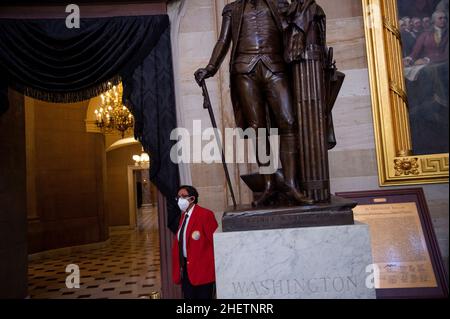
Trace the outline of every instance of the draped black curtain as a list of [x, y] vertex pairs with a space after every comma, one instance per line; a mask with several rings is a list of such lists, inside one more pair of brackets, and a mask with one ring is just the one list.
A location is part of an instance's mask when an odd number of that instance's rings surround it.
[[179, 178], [178, 165], [171, 162], [170, 151], [175, 142], [170, 140], [171, 131], [177, 126], [175, 103], [175, 95], [173, 79], [173, 64], [166, 61], [172, 61], [169, 27], [162, 35], [155, 48], [129, 76], [123, 77], [124, 93], [124, 102], [130, 106], [135, 118], [135, 134], [152, 155], [151, 160], [150, 178], [167, 199], [168, 219], [168, 226], [174, 233], [177, 231], [180, 212], [174, 199], [179, 185]]
[[90, 99], [107, 90], [107, 82], [117, 83], [122, 80], [124, 88], [124, 101], [135, 117], [135, 136], [151, 156], [151, 179], [167, 199], [168, 209], [168, 226], [172, 231], [176, 231], [179, 212], [173, 199], [179, 183], [178, 166], [170, 161], [170, 150], [174, 142], [170, 140], [170, 133], [176, 126], [176, 119], [169, 21], [167, 14], [152, 16], [119, 17], [88, 19], [81, 19], [80, 28], [68, 29], [65, 24], [65, 19], [26, 20], [0, 19], [0, 114], [8, 108], [7, 92], [8, 86], [28, 96], [45, 101], [67, 103]]

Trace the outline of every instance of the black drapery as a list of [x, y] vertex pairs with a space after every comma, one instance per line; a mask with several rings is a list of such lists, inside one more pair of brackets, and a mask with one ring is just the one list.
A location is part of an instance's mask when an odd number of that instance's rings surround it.
[[[180, 212], [174, 199], [179, 185], [179, 178], [178, 165], [171, 162], [170, 151], [175, 142], [170, 140], [171, 131], [177, 127], [175, 104], [175, 95], [173, 79], [173, 68], [171, 63], [172, 59], [170, 40], [170, 32], [168, 28], [162, 35], [154, 50], [147, 56], [131, 75], [123, 78], [125, 104], [130, 105], [135, 116], [135, 131], [142, 144], [147, 146], [151, 155], [151, 161], [150, 178], [167, 199], [168, 219], [168, 226], [174, 233], [177, 231]], [[155, 152], [159, 156], [152, 156]]]
[[26, 20], [0, 19], [0, 114], [8, 108], [7, 94], [8, 86], [30, 97], [51, 102], [71, 103], [92, 98], [107, 90], [107, 82], [117, 83], [122, 80], [124, 88], [124, 101], [135, 117], [135, 136], [151, 156], [151, 164], [150, 173], [151, 179], [167, 199], [168, 209], [168, 227], [176, 232], [178, 209], [173, 200], [179, 183], [178, 166], [170, 160], [170, 150], [174, 142], [170, 140], [170, 133], [176, 126], [176, 118], [169, 20], [167, 15], [155, 15], [153, 16], [119, 17], [88, 19], [81, 19], [80, 28], [68, 29], [64, 19]]

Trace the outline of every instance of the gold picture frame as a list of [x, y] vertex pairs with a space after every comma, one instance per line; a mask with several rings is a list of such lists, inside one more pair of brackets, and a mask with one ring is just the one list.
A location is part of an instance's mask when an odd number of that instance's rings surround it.
[[371, 90], [378, 168], [379, 182], [381, 186], [392, 186], [437, 183], [446, 183], [449, 179], [449, 154], [431, 154], [415, 156], [412, 151], [412, 143], [411, 132], [408, 115], [408, 99], [405, 86], [402, 56], [401, 37], [398, 24], [397, 0], [362, 0], [363, 4], [369, 75]]

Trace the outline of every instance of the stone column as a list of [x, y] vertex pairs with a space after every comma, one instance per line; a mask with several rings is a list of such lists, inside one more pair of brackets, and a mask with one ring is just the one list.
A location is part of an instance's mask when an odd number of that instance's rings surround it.
[[[186, 127], [186, 122], [185, 113], [187, 110], [182, 106], [184, 105], [181, 101], [181, 72], [179, 54], [179, 38], [180, 22], [184, 15], [186, 10], [185, 8], [186, 0], [173, 0], [168, 3], [167, 8], [171, 26], [171, 37], [172, 55], [174, 75], [174, 81], [176, 105], [176, 110], [178, 123], [178, 127]], [[192, 183], [191, 168], [189, 164], [182, 163], [179, 166], [180, 183], [191, 185]]]

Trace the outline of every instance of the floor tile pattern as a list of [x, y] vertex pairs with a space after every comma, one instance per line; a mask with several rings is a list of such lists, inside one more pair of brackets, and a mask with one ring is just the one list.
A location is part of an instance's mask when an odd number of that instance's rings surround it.
[[[110, 243], [107, 247], [87, 252], [33, 261], [29, 263], [29, 294], [31, 298], [40, 299], [73, 299], [77, 298], [110, 299], [150, 298], [156, 292], [160, 292], [160, 256], [156, 209], [151, 207], [145, 207], [139, 211], [139, 224], [136, 231], [119, 231], [110, 233]], [[68, 264], [74, 264], [79, 266], [80, 274], [80, 288], [74, 288], [70, 289], [66, 287], [66, 279], [70, 274], [65, 271]]]

